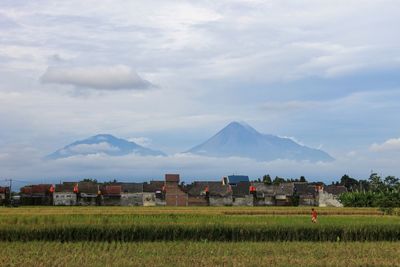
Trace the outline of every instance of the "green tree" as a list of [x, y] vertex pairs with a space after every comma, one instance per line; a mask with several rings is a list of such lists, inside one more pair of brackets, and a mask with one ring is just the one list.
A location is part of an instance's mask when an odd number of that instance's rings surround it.
[[369, 178], [369, 182], [370, 190], [374, 192], [379, 192], [384, 191], [385, 187], [385, 186], [380, 176], [376, 173], [371, 173], [370, 177]]
[[299, 180], [301, 182], [307, 182], [306, 178], [303, 176], [301, 176]]
[[285, 179], [280, 177], [276, 176], [273, 181], [272, 184], [277, 185], [279, 185], [281, 183], [285, 183], [286, 181]]
[[354, 191], [358, 189], [359, 182], [356, 179], [352, 178], [346, 174], [342, 176], [340, 180], [340, 185], [342, 185], [346, 187], [348, 191]]
[[393, 191], [395, 189], [399, 187], [400, 183], [399, 184], [399, 179], [394, 176], [388, 176], [384, 178], [383, 183], [385, 186], [389, 191]]
[[263, 176], [263, 183], [267, 185], [271, 185], [272, 184], [272, 180], [269, 174], [267, 174]]

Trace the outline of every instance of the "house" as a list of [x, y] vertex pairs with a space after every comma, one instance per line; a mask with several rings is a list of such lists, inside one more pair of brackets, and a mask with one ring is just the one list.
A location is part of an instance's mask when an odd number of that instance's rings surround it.
[[118, 184], [111, 184], [107, 185], [104, 185], [100, 187], [101, 196], [97, 196], [100, 198], [101, 204], [101, 205], [110, 206], [120, 206], [121, 204], [121, 198], [122, 186]]
[[323, 186], [318, 187], [318, 196], [317, 198], [318, 206], [323, 207], [343, 207], [343, 204], [341, 204], [338, 198], [339, 196], [347, 191], [346, 187], [342, 186], [332, 185], [330, 185], [325, 187]]
[[91, 206], [100, 205], [102, 200], [101, 197], [100, 185], [94, 182], [88, 181], [90, 182], [79, 182], [77, 188], [77, 204], [83, 206]]
[[143, 205], [146, 206], [166, 206], [166, 201], [165, 182], [163, 181], [150, 181], [148, 184], [147, 182], [143, 184]]
[[53, 195], [53, 205], [58, 206], [73, 206], [77, 204], [77, 195], [74, 191], [74, 188], [77, 183], [75, 182], [64, 182], [61, 184], [57, 184], [55, 185], [55, 189]]
[[294, 183], [280, 183], [279, 185], [274, 188], [275, 201], [275, 205], [278, 206], [289, 206], [293, 205], [294, 187]]
[[345, 186], [341, 185], [329, 185], [324, 187], [323, 186], [324, 191], [337, 197], [338, 196], [349, 191], [347, 189]]
[[255, 207], [256, 206], [274, 206], [275, 204], [275, 197], [276, 187], [278, 186], [272, 185], [268, 185], [262, 182], [254, 182], [253, 185], [255, 187], [256, 191], [254, 202]]
[[234, 181], [236, 182], [229, 186], [231, 186], [232, 194], [232, 205], [235, 206], [253, 206], [254, 204], [254, 198], [253, 194], [250, 193], [250, 189], [251, 183], [247, 181]]
[[9, 187], [0, 187], [0, 206], [3, 205], [7, 204], [7, 199], [9, 196]]
[[229, 175], [231, 176], [227, 176], [223, 177], [222, 181], [223, 185], [229, 185], [234, 186], [241, 182], [245, 182], [249, 183], [250, 181], [248, 176], [242, 175]]
[[229, 185], [223, 185], [222, 182], [217, 182], [213, 181], [207, 182], [201, 181], [197, 181], [187, 186], [188, 202], [189, 206], [232, 206], [232, 193], [231, 189]]
[[143, 206], [144, 200], [144, 194], [143, 190], [144, 184], [142, 183], [121, 183], [121, 205], [124, 206]]
[[22, 186], [20, 194], [21, 196], [21, 203], [24, 205], [52, 205], [53, 203], [53, 192], [51, 192], [53, 187], [53, 185], [49, 184], [39, 184], [37, 185], [31, 185], [23, 187]]
[[166, 174], [165, 177], [165, 188], [166, 194], [165, 192], [166, 204], [168, 206], [187, 206], [188, 204], [188, 196], [183, 187], [179, 185], [180, 179], [179, 174]]
[[297, 199], [299, 207], [300, 206], [317, 206], [317, 198], [318, 190], [317, 190], [315, 185], [311, 185], [305, 182], [295, 182], [294, 185], [294, 194]]

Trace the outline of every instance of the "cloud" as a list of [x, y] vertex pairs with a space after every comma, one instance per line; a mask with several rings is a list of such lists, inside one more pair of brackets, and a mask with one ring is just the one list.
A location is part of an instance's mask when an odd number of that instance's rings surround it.
[[81, 144], [68, 148], [66, 152], [70, 152], [82, 154], [91, 154], [111, 152], [119, 151], [119, 148], [113, 146], [106, 142], [99, 142], [101, 143], [91, 144]]
[[375, 143], [370, 146], [370, 150], [374, 152], [386, 152], [395, 151], [400, 152], [400, 138], [392, 138], [394, 139], [390, 139], [381, 144], [379, 144]]
[[384, 175], [392, 175], [399, 172], [398, 157], [383, 157], [376, 158], [372, 153], [362, 153], [361, 157], [343, 155], [333, 162], [322, 162], [314, 163], [306, 161], [278, 160], [270, 162], [261, 162], [246, 158], [235, 157], [223, 158], [208, 157], [186, 154], [175, 154], [167, 157], [145, 156], [145, 157], [132, 154], [115, 157], [101, 153], [86, 155], [78, 155], [53, 161], [42, 161], [39, 151], [28, 147], [16, 146], [4, 150], [4, 155], [0, 159], [0, 165], [3, 177], [11, 177], [16, 180], [46, 182], [57, 182], [61, 180], [75, 180], [87, 177], [92, 177], [101, 180], [112, 178], [127, 181], [147, 181], [153, 179], [163, 179], [164, 174], [169, 172], [180, 173], [184, 181], [188, 182], [201, 179], [206, 180], [219, 180], [222, 176], [233, 173], [249, 175], [252, 179], [256, 179], [267, 173], [274, 177], [278, 176], [292, 178], [297, 178], [303, 175], [313, 181], [320, 180], [330, 183], [330, 181], [339, 179], [345, 173], [358, 178], [367, 178], [371, 169], [382, 171]]
[[102, 90], [138, 89], [148, 89], [153, 85], [142, 78], [133, 70], [129, 66], [123, 65], [115, 65], [113, 66], [76, 67], [49, 67], [40, 79], [44, 83], [50, 83], [72, 85], [81, 88], [81, 87], [86, 88]]
[[144, 137], [135, 137], [133, 138], [128, 138], [129, 141], [135, 142], [135, 143], [145, 147], [149, 147], [152, 143], [152, 140], [150, 138]]

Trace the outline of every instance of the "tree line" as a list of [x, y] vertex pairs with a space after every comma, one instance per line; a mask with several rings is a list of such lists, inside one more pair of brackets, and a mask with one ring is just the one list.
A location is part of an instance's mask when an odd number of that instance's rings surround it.
[[[332, 182], [332, 185], [342, 186], [346, 187], [347, 192], [339, 196], [339, 199], [344, 206], [351, 207], [380, 207], [389, 213], [393, 207], [400, 207], [400, 179], [394, 176], [387, 176], [383, 178], [377, 173], [373, 172], [368, 179], [356, 179], [346, 174], [341, 177], [339, 181]], [[272, 180], [271, 175], [267, 174], [262, 177], [254, 181], [263, 182], [267, 185], [279, 185], [280, 183], [291, 182], [307, 182], [307, 179], [303, 175], [299, 179], [276, 177]], [[309, 184], [324, 185], [324, 182], [314, 182]]]

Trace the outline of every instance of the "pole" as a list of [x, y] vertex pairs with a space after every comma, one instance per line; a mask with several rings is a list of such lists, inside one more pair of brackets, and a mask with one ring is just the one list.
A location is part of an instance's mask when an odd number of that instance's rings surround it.
[[4, 179], [9, 182], [9, 204], [11, 207], [11, 201], [12, 199], [11, 194], [12, 188], [11, 190], [12, 186], [12, 179]]

